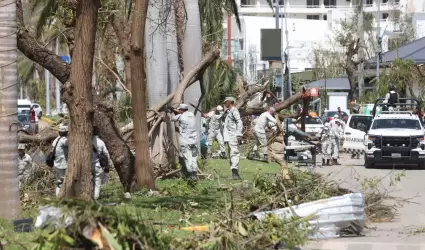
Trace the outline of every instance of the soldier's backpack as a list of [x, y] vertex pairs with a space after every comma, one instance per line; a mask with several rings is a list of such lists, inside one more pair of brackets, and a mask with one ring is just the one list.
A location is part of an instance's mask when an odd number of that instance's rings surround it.
[[389, 104], [393, 104], [398, 103], [398, 94], [395, 92], [390, 92], [390, 95], [388, 101]]

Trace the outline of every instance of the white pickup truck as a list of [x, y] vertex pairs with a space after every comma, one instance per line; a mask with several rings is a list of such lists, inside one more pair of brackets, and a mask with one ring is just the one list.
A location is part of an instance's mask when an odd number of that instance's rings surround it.
[[[396, 111], [383, 111], [379, 114], [376, 114], [376, 107], [380, 105], [382, 106], [386, 105], [378, 102], [383, 99], [376, 100], [373, 112], [375, 115], [371, 126], [364, 138], [365, 152], [365, 168], [372, 168], [377, 164], [392, 165], [413, 164], [418, 165], [420, 169], [425, 169], [425, 146], [424, 129], [420, 118], [411, 111], [420, 106], [415, 99], [400, 98], [400, 102]], [[420, 108], [415, 110], [420, 113]]]

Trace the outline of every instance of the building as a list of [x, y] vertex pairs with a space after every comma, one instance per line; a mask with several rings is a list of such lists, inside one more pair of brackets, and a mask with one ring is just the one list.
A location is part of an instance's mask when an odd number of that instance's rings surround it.
[[[279, 0], [279, 27], [285, 28], [284, 14], [286, 9], [286, 19], [288, 34], [289, 46], [287, 46], [285, 32], [282, 37], [282, 50], [289, 52], [290, 72], [301, 72], [311, 70], [313, 66], [313, 57], [312, 52], [314, 48], [329, 48], [329, 38], [340, 25], [341, 21], [351, 16], [357, 7], [353, 0], [292, 0], [286, 1], [286, 7], [283, 0]], [[232, 38], [232, 57], [234, 65], [242, 69], [248, 81], [258, 79], [259, 72], [269, 68], [269, 62], [260, 60], [261, 29], [276, 28], [276, 21], [274, 11], [265, 0], [237, 0], [242, 23], [242, 31], [238, 30], [235, 22], [232, 17], [231, 34]], [[399, 28], [391, 17], [394, 13], [411, 14], [416, 39], [425, 36], [425, 0], [364, 0], [363, 10], [367, 13], [373, 13], [376, 17], [379, 3], [380, 5], [380, 22], [383, 52], [388, 50], [388, 37], [391, 32], [396, 32]], [[227, 42], [227, 18], [224, 30], [224, 37]], [[227, 58], [227, 50], [222, 51], [223, 58]], [[377, 23], [377, 17], [374, 22]]]

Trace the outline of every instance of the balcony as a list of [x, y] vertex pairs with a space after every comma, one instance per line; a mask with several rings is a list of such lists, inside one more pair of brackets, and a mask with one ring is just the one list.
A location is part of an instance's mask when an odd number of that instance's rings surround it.
[[[342, 1], [338, 0], [336, 1], [320, 0], [321, 4], [317, 4], [307, 5], [307, 1], [304, 1], [306, 4], [302, 4], [303, 1], [295, 0], [290, 0], [286, 2], [286, 12], [290, 14], [327, 14], [331, 10], [337, 9], [340, 10], [345, 10], [345, 11], [353, 9], [354, 10], [356, 6], [345, 0]], [[240, 8], [239, 13], [243, 15], [257, 15], [272, 16], [274, 12], [267, 3], [266, 1], [262, 0], [253, 0], [249, 1], [244, 1], [240, 4]], [[393, 1], [380, 4], [380, 11], [384, 12], [391, 11], [400, 7], [400, 1], [394, 0]], [[375, 1], [367, 1], [364, 5], [364, 12], [376, 12], [378, 8]], [[280, 12], [283, 13], [285, 5], [281, 4], [280, 7], [281, 8]], [[319, 1], [310, 1], [314, 3], [319, 3]], [[326, 5], [323, 3], [327, 3]]]

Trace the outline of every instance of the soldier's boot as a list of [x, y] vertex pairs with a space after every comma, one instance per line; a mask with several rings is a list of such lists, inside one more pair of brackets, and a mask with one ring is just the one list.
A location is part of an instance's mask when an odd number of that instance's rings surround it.
[[333, 159], [333, 165], [341, 165], [338, 161], [337, 159]]
[[261, 159], [263, 161], [268, 163], [269, 162], [268, 158], [268, 154], [264, 154]]
[[220, 155], [221, 158], [223, 159], [227, 159], [226, 154], [225, 152], [221, 152]]
[[192, 174], [191, 179], [193, 180], [197, 180], [198, 179], [197, 176], [197, 171], [193, 171]]
[[325, 164], [325, 160], [326, 159], [322, 158], [322, 166], [325, 166], [326, 162]]
[[331, 166], [330, 159], [327, 159], [326, 161], [326, 165], [329, 166]]
[[235, 180], [240, 180], [241, 178], [238, 172], [238, 169], [232, 169], [232, 179]]

